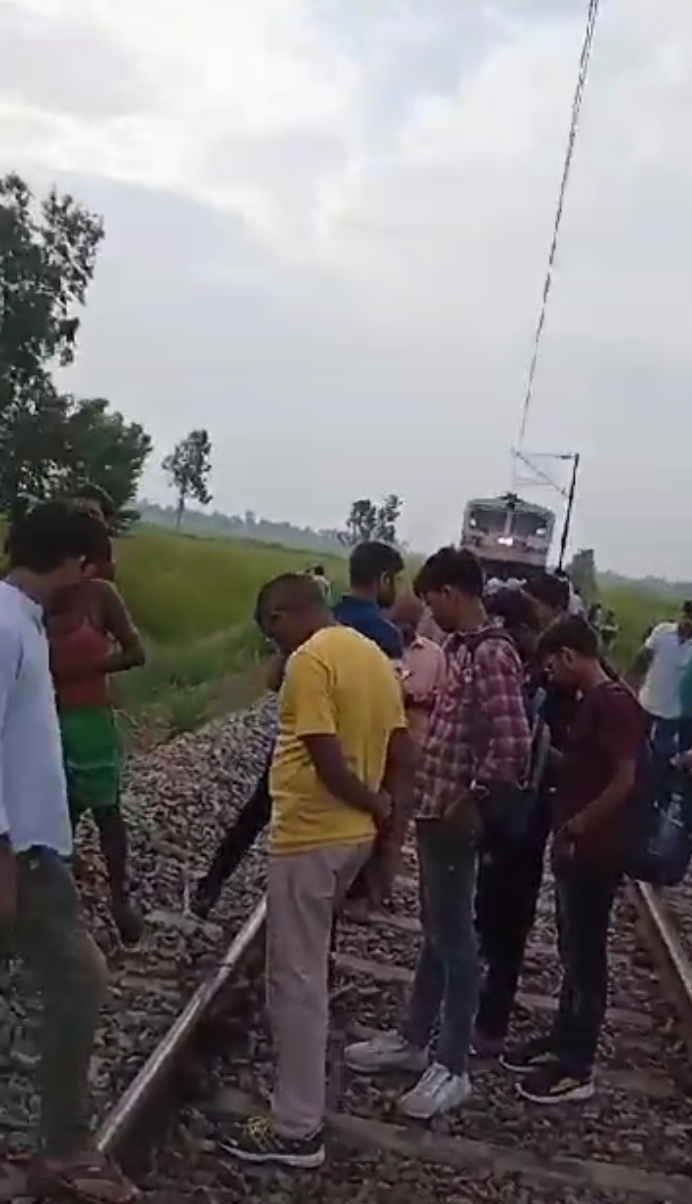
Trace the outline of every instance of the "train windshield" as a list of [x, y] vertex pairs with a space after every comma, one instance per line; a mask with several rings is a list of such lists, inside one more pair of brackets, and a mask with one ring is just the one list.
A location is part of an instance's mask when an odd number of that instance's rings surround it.
[[548, 522], [545, 515], [524, 511], [516, 511], [513, 517], [512, 526], [512, 532], [519, 538], [545, 537], [548, 533]]
[[505, 531], [506, 510], [491, 507], [475, 506], [469, 511], [469, 525], [472, 530], [484, 535], [500, 535]]

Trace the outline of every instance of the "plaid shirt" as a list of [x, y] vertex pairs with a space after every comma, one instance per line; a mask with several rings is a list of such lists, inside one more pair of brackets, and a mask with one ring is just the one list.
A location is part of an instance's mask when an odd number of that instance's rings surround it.
[[523, 692], [523, 670], [518, 654], [508, 639], [492, 635], [482, 640], [484, 630], [472, 633], [473, 647], [467, 646], [468, 635], [455, 632], [444, 644], [448, 673], [433, 710], [421, 754], [421, 761], [416, 780], [416, 813], [418, 818], [430, 818], [455, 801], [474, 783], [490, 786], [497, 784], [520, 784], [527, 775], [530, 757], [531, 733]]

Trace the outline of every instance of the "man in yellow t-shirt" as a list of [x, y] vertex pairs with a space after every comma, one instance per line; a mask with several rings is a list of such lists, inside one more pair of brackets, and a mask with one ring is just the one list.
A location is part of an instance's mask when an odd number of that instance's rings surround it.
[[371, 853], [376, 835], [406, 795], [412, 757], [400, 684], [391, 663], [371, 640], [335, 622], [318, 584], [307, 575], [287, 574], [264, 586], [257, 604], [263, 628], [283, 650], [290, 652], [279, 704], [280, 729], [271, 770], [272, 811], [268, 875], [267, 970], [268, 1004], [278, 1062], [271, 1120], [242, 1123], [220, 1145], [223, 1151], [244, 1160], [310, 1168], [320, 1166], [325, 1158], [322, 1131], [325, 1102], [325, 1064], [328, 1024], [328, 962], [333, 919], [353, 881]]

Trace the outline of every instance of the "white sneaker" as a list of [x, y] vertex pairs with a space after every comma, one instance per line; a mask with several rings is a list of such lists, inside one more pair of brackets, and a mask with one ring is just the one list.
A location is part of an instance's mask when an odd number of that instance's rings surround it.
[[456, 1075], [439, 1063], [434, 1063], [424, 1073], [416, 1086], [403, 1096], [399, 1103], [399, 1110], [412, 1119], [426, 1120], [460, 1106], [467, 1100], [471, 1093], [471, 1083], [468, 1074]]
[[427, 1050], [421, 1050], [411, 1045], [398, 1032], [387, 1032], [378, 1035], [367, 1041], [353, 1044], [347, 1047], [344, 1052], [344, 1060], [347, 1067], [357, 1072], [368, 1073], [392, 1070], [411, 1071], [419, 1073], [428, 1066], [429, 1056]]

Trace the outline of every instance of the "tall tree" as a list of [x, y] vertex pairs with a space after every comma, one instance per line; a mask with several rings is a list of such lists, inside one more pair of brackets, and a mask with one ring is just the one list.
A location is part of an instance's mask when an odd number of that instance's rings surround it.
[[403, 505], [401, 498], [394, 493], [386, 496], [382, 503], [377, 509], [376, 523], [373, 537], [387, 543], [396, 544], [397, 540], [397, 528]]
[[378, 506], [369, 498], [360, 499], [352, 503], [346, 525], [345, 531], [341, 537], [342, 542], [350, 546], [373, 539], [393, 544], [397, 543], [397, 527], [403, 504], [398, 495], [390, 494]]
[[377, 520], [377, 508], [370, 499], [363, 498], [353, 502], [350, 509], [346, 524], [346, 529], [343, 536], [343, 542], [354, 547], [358, 543], [372, 539]]
[[138, 516], [133, 509], [142, 472], [153, 447], [151, 437], [139, 423], [127, 421], [121, 413], [110, 409], [107, 401], [101, 398], [76, 400], [70, 397], [61, 438], [61, 445], [52, 493], [59, 487], [62, 492], [74, 494], [83, 482], [91, 482], [106, 490], [115, 503], [118, 525], [124, 526]]
[[78, 311], [84, 304], [103, 230], [100, 219], [76, 203], [72, 197], [53, 190], [39, 202], [21, 178], [13, 174], [0, 179], [0, 505], [11, 504], [21, 488], [42, 494], [46, 487], [46, 465], [54, 462], [55, 439], [64, 419], [66, 402], [56, 392], [50, 375], [53, 364], [68, 364], [73, 360], [79, 323]]
[[212, 447], [208, 431], [204, 429], [194, 429], [177, 444], [172, 453], [165, 458], [162, 466], [177, 494], [176, 519], [176, 528], [180, 528], [188, 500], [192, 499], [206, 506], [212, 499], [208, 489], [208, 481], [212, 470], [211, 459]]

